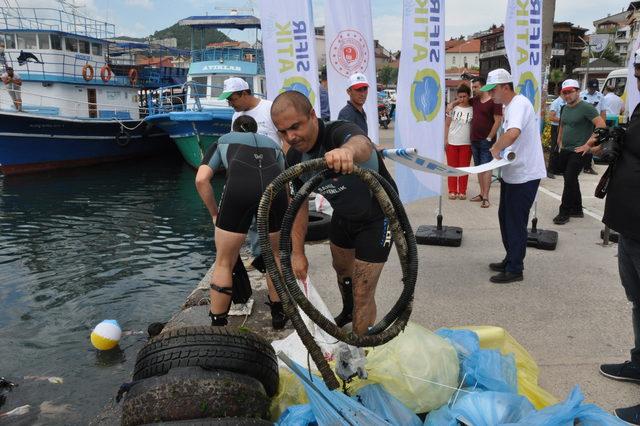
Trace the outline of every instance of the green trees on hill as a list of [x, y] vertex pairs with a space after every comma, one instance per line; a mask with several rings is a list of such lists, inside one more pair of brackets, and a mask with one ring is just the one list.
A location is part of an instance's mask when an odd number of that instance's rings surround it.
[[[177, 38], [177, 48], [182, 49], [191, 49], [191, 27], [187, 26], [180, 26], [177, 23], [169, 27], [155, 32], [149, 36], [152, 39]], [[203, 48], [206, 44], [211, 43], [227, 41], [231, 41], [231, 39], [221, 32], [215, 29], [208, 29], [204, 31], [204, 41]], [[139, 38], [120, 36], [119, 39], [143, 42], [147, 42], [149, 38]], [[196, 48], [200, 48], [200, 31], [196, 31]]]

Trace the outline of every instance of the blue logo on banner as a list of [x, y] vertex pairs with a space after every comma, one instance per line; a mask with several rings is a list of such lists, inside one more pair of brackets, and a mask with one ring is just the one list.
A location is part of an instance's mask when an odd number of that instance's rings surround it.
[[439, 76], [433, 69], [425, 69], [418, 72], [412, 84], [411, 91], [411, 109], [417, 121], [432, 121], [437, 115], [440, 109], [442, 102], [442, 96]]
[[526, 97], [533, 104], [535, 112], [539, 112], [540, 101], [540, 97], [539, 86], [537, 81], [534, 76], [532, 72], [524, 72], [521, 76], [520, 80], [517, 87], [517, 92], [522, 95]]

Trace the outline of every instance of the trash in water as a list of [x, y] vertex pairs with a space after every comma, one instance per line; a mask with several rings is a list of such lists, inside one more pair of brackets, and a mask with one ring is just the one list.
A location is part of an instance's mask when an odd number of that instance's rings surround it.
[[47, 381], [53, 384], [62, 384], [64, 383], [64, 379], [62, 377], [52, 376], [51, 377], [47, 376], [24, 376], [24, 380], [43, 381]]
[[30, 405], [25, 405], [16, 408], [8, 412], [4, 413], [0, 412], [0, 418], [5, 417], [9, 417], [23, 415], [28, 413], [30, 409]]
[[65, 404], [56, 405], [51, 401], [45, 401], [40, 404], [39, 408], [41, 414], [48, 415], [57, 415], [68, 414], [71, 410], [71, 405]]

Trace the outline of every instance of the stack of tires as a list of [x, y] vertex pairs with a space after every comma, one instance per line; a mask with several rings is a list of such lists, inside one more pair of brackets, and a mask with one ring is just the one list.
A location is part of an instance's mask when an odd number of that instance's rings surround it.
[[273, 424], [267, 421], [271, 397], [277, 392], [279, 379], [277, 361], [273, 348], [268, 342], [253, 333], [219, 327], [194, 326], [166, 331], [151, 339], [139, 352], [136, 362], [132, 385], [126, 393], [123, 404], [122, 421], [123, 426], [158, 424], [195, 425], [260, 425]]

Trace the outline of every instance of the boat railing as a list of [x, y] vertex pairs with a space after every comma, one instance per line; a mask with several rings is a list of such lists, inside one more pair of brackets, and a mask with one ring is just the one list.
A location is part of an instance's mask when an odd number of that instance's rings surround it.
[[152, 91], [147, 95], [147, 103], [150, 115], [168, 113], [168, 112], [185, 111], [189, 108], [188, 102], [184, 101], [188, 96], [193, 99], [195, 111], [202, 111], [203, 108], [201, 99], [207, 97], [207, 88], [222, 90], [222, 86], [218, 85], [210, 85], [199, 83], [193, 81], [189, 81], [179, 85], [166, 86]]
[[[51, 110], [53, 104], [58, 112], [52, 116], [68, 118], [88, 118], [88, 112], [91, 108], [95, 108], [98, 115], [100, 109], [104, 110], [108, 110], [110, 119], [118, 120], [121, 119], [136, 119], [137, 115], [144, 116], [149, 112], [146, 107], [94, 103], [72, 99], [61, 98], [60, 96], [50, 96], [23, 90], [20, 91], [23, 99], [23, 109], [25, 112], [44, 113]], [[14, 104], [9, 96], [0, 96], [0, 110], [10, 110], [14, 109]], [[2, 85], [0, 91], [7, 91], [8, 89]], [[24, 101], [28, 98], [28, 102]]]
[[85, 16], [77, 12], [73, 7], [71, 11], [49, 8], [6, 7], [0, 7], [0, 25], [5, 29], [15, 29], [59, 31], [76, 34], [99, 39], [115, 38], [115, 25]]
[[[4, 51], [6, 66], [10, 66], [26, 81], [59, 82], [82, 84], [96, 84], [130, 86], [131, 82], [129, 76], [115, 75], [113, 68], [108, 71], [103, 69], [107, 64], [102, 56], [99, 61], [95, 56], [82, 54], [72, 54], [61, 52], [42, 52], [36, 51], [34, 54], [39, 62], [32, 60], [18, 62], [19, 53]], [[83, 72], [89, 77], [91, 73], [83, 70], [88, 64], [93, 72], [90, 79], [84, 77]], [[138, 79], [137, 84], [143, 83]], [[134, 67], [132, 62], [130, 68]]]

